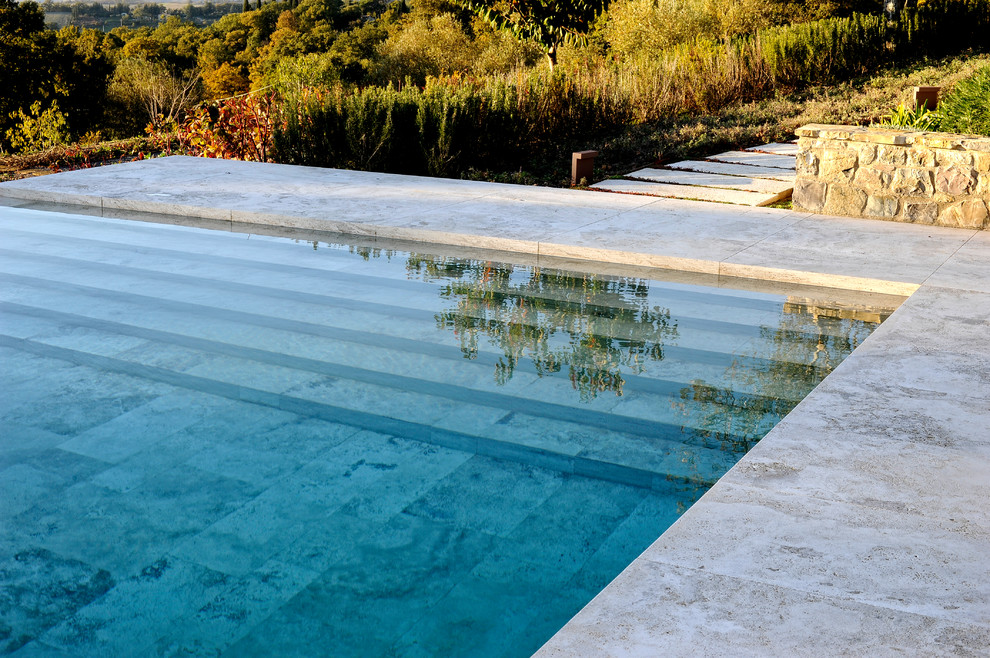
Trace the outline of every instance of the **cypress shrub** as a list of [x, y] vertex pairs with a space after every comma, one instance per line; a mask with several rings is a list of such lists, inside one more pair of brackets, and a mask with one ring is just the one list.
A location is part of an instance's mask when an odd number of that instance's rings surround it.
[[862, 74], [881, 64], [888, 54], [887, 45], [896, 30], [882, 16], [855, 14], [847, 18], [834, 18], [759, 31], [757, 38], [762, 57], [776, 82], [791, 86], [806, 82], [819, 82], [832, 81], [846, 76]]
[[480, 82], [457, 78], [429, 79], [423, 88], [407, 85], [400, 90], [392, 86], [346, 89], [342, 86], [300, 94], [287, 101], [286, 124], [275, 132], [274, 142], [280, 161], [298, 164], [441, 176], [456, 176], [470, 168], [513, 169], [546, 151], [566, 151], [573, 141], [585, 135], [599, 134], [633, 118], [600, 94], [590, 93], [561, 74], [535, 73], [512, 79], [490, 78]]

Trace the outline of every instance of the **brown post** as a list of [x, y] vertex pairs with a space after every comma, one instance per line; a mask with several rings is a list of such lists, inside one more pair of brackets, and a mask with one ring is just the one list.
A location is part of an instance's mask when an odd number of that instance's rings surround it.
[[939, 96], [941, 87], [935, 86], [920, 86], [914, 88], [915, 105], [915, 109], [920, 111], [923, 107], [933, 111], [937, 108]]
[[581, 179], [591, 180], [592, 176], [594, 163], [594, 159], [599, 155], [599, 151], [589, 150], [572, 153], [572, 166], [571, 185], [577, 185]]

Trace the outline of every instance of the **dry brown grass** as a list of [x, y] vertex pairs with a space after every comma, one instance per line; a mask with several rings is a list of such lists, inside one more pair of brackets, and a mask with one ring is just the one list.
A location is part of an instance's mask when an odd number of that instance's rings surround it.
[[606, 139], [587, 145], [601, 151], [600, 168], [595, 174], [602, 178], [622, 174], [652, 164], [687, 158], [699, 158], [725, 150], [747, 147], [767, 142], [792, 140], [796, 128], [811, 123], [863, 125], [868, 124], [891, 112], [899, 103], [911, 101], [914, 86], [936, 85], [948, 87], [990, 62], [990, 55], [968, 54], [935, 62], [926, 62], [881, 72], [871, 77], [836, 85], [814, 87], [753, 102], [736, 103], [716, 112], [691, 114], [628, 127]]

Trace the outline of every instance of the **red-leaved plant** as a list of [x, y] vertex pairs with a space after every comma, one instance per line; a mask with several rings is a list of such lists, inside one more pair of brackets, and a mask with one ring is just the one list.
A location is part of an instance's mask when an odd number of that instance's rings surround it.
[[171, 142], [177, 142], [176, 152], [188, 155], [216, 158], [266, 162], [272, 162], [272, 140], [275, 129], [282, 121], [281, 110], [273, 94], [253, 94], [203, 104], [187, 112], [185, 118], [170, 132], [158, 131], [149, 126], [149, 132], [154, 132], [167, 155], [173, 152]]

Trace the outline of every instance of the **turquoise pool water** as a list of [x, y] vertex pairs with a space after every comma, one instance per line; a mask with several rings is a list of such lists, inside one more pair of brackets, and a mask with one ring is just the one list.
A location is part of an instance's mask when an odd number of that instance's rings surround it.
[[365, 245], [261, 236], [16, 209], [0, 209], [0, 651], [17, 655], [526, 656], [533, 652], [658, 536], [878, 325], [892, 308], [839, 305], [797, 292], [773, 294], [622, 276], [446, 256], [427, 246], [410, 252]]

